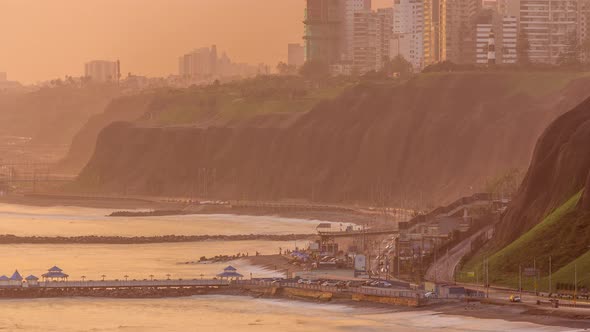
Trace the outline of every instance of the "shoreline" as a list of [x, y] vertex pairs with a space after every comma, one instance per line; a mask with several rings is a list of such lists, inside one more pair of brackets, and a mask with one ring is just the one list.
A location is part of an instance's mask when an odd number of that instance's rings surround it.
[[15, 244], [149, 244], [172, 243], [207, 242], [208, 241], [250, 241], [254, 240], [265, 241], [288, 241], [309, 240], [313, 239], [317, 236], [313, 234], [289, 234], [281, 235], [251, 234], [229, 235], [174, 235], [152, 236], [123, 237], [121, 236], [80, 236], [66, 237], [26, 236], [18, 236], [6, 234], [7, 235], [0, 235], [0, 245]]
[[84, 299], [88, 298], [97, 299], [124, 300], [151, 300], [208, 296], [223, 298], [228, 297], [245, 297], [253, 300], [260, 299], [273, 299], [287, 301], [293, 301], [301, 303], [321, 303], [329, 305], [344, 305], [352, 308], [375, 309], [382, 310], [386, 312], [364, 313], [371, 315], [386, 315], [392, 313], [413, 312], [455, 317], [467, 317], [479, 319], [502, 320], [510, 322], [530, 323], [544, 326], [561, 327], [575, 329], [590, 329], [590, 316], [582, 317], [565, 312], [558, 313], [533, 307], [529, 305], [502, 305], [487, 303], [458, 301], [447, 303], [434, 304], [418, 307], [410, 307], [364, 301], [358, 301], [342, 298], [333, 298], [329, 300], [298, 296], [278, 292], [273, 294], [241, 289], [224, 288], [215, 290], [197, 289], [189, 291], [180, 289], [169, 291], [154, 289], [146, 289], [134, 296], [130, 296], [128, 292], [113, 290], [100, 294], [89, 295], [79, 291], [54, 297], [50, 294], [40, 297], [23, 296], [19, 297], [0, 297], [0, 302], [17, 300], [24, 301], [50, 299]]
[[[323, 210], [319, 209], [311, 210], [304, 207], [292, 207], [283, 209], [275, 207], [255, 207], [220, 205], [196, 205], [175, 201], [164, 201], [146, 197], [100, 197], [52, 194], [33, 194], [0, 196], [0, 204], [10, 204], [26, 206], [49, 207], [64, 206], [105, 209], [112, 210], [109, 217], [115, 218], [122, 217], [160, 216], [226, 214], [248, 216], [272, 216], [286, 218], [312, 220], [331, 222], [362, 224], [376, 224], [380, 223], [379, 215], [350, 210], [346, 211], [327, 209]], [[143, 211], [120, 211], [122, 210], [145, 210]]]

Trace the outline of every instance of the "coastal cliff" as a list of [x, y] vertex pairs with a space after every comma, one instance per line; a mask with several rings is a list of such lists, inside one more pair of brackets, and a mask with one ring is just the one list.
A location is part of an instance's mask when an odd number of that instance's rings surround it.
[[380, 202], [433, 206], [484, 188], [489, 179], [514, 168], [524, 169], [528, 166], [536, 140], [550, 122], [588, 96], [588, 78], [582, 78], [561, 82], [551, 74], [464, 73], [422, 75], [403, 84], [360, 84], [347, 90], [335, 99], [322, 101], [310, 111], [290, 119], [289, 124], [279, 123], [266, 126], [237, 125], [209, 126], [155, 126], [140, 122], [111, 124], [99, 133], [93, 156], [81, 173], [76, 185], [79, 190], [117, 193], [232, 198], [253, 200], [294, 198], [330, 202]]

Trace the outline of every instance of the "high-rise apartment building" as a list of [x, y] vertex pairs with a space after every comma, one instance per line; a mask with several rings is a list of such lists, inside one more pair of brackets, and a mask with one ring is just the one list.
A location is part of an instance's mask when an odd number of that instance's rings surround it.
[[376, 18], [376, 70], [382, 69], [386, 60], [392, 58], [390, 53], [391, 49], [391, 43], [393, 35], [393, 8], [380, 8], [375, 12]]
[[520, 14], [520, 1], [522, 0], [497, 0], [497, 10], [500, 15], [506, 16], [515, 17], [518, 19]]
[[506, 64], [516, 64], [518, 61], [517, 47], [518, 39], [518, 21], [517, 17], [505, 15], [502, 18], [501, 29], [501, 33], [497, 39], [499, 48], [498, 49], [497, 55], [499, 63]]
[[445, 26], [441, 19], [442, 18], [441, 11], [443, 3], [439, 0], [424, 0], [424, 7], [423, 11], [424, 21], [424, 28], [423, 37], [424, 47], [423, 45], [424, 67], [440, 61], [440, 47], [441, 35], [444, 31]]
[[423, 0], [394, 0], [393, 13], [393, 25], [394, 43], [399, 47], [398, 54], [410, 62], [415, 70], [420, 70], [424, 64], [424, 37], [424, 5]]
[[[590, 42], [590, 0], [579, 0], [578, 3], [579, 20], [578, 27], [578, 33], [579, 41], [580, 45]], [[583, 59], [588, 63], [590, 59]]]
[[493, 57], [494, 62], [491, 64], [490, 53], [490, 46], [495, 45], [495, 36], [493, 30], [493, 24], [489, 23], [478, 23], [475, 28], [476, 28], [476, 54], [475, 64], [482, 65], [495, 64], [495, 56]]
[[520, 29], [527, 40], [529, 45], [528, 57], [531, 62], [538, 63], [543, 63], [556, 64], [563, 55], [567, 53], [574, 43], [579, 43], [579, 29], [582, 18], [579, 2], [584, 0], [521, 0], [520, 5]]
[[187, 79], [206, 79], [214, 76], [218, 74], [217, 65], [218, 60], [216, 47], [214, 44], [211, 48], [205, 47], [197, 49], [190, 53], [184, 55], [179, 58], [179, 75]]
[[305, 51], [304, 47], [300, 44], [290, 43], [292, 44], [288, 44], [288, 65], [296, 67], [299, 67], [303, 65], [305, 60]]
[[377, 69], [377, 17], [376, 13], [370, 10], [354, 11], [354, 33], [352, 43], [352, 56], [353, 72], [361, 74]]
[[343, 14], [344, 12], [342, 0], [307, 0], [304, 22], [305, 30], [304, 34], [305, 48], [305, 61], [321, 61], [331, 64], [340, 61], [343, 48], [342, 46], [343, 42]]
[[340, 61], [352, 61], [354, 45], [354, 28], [355, 20], [354, 13], [361, 11], [371, 11], [371, 0], [341, 0], [343, 4], [341, 8], [342, 12], [342, 26], [341, 39], [342, 37], [341, 46], [342, 44]]
[[439, 57], [438, 61], [450, 61], [456, 63], [473, 63], [475, 49], [473, 47], [476, 38], [475, 36], [474, 19], [476, 15], [481, 8], [482, 4], [481, 0], [439, 0], [439, 28], [438, 41], [439, 48], [438, 53]]
[[92, 81], [97, 82], [105, 83], [106, 82], [114, 82], [120, 80], [120, 61], [113, 61], [95, 60], [85, 64], [85, 77], [90, 78]]

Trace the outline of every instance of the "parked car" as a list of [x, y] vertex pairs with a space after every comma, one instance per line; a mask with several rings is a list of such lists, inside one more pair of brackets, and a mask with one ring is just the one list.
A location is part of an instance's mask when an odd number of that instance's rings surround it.
[[520, 296], [518, 295], [512, 295], [509, 297], [509, 301], [514, 303], [518, 303], [522, 301]]
[[436, 293], [434, 292], [428, 292], [424, 294], [424, 297], [430, 299], [434, 299], [438, 297]]

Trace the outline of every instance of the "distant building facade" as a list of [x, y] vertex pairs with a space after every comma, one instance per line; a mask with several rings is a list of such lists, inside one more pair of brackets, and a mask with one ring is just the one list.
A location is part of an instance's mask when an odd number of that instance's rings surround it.
[[362, 74], [376, 69], [377, 65], [376, 61], [377, 57], [377, 18], [375, 13], [370, 10], [364, 10], [354, 12], [354, 34], [352, 43], [353, 73]]
[[292, 44], [288, 44], [288, 65], [297, 67], [301, 67], [304, 63], [305, 59], [305, 49], [303, 45], [294, 43], [290, 43]]
[[181, 77], [193, 79], [202, 78], [208, 78], [217, 75], [217, 50], [215, 44], [211, 48], [205, 47], [197, 49], [180, 57], [178, 66], [179, 70], [179, 74]]
[[490, 49], [495, 43], [495, 36], [493, 30], [493, 24], [489, 23], [481, 23], [476, 25], [476, 59], [475, 63], [481, 65], [495, 64], [495, 55], [492, 64], [492, 59], [490, 59]]
[[371, 0], [343, 0], [343, 7], [340, 9], [343, 10], [341, 19], [342, 23], [341, 27], [342, 29], [341, 33], [342, 43], [340, 61], [347, 62], [353, 61], [355, 38], [355, 26], [356, 22], [355, 15], [356, 12], [363, 12], [370, 11], [372, 7]]
[[217, 79], [231, 80], [259, 75], [265, 75], [269, 74], [270, 70], [268, 66], [264, 64], [253, 65], [245, 63], [234, 63], [224, 51], [219, 57], [216, 45], [209, 47], [203, 47], [181, 56], [178, 60], [178, 71], [180, 80], [186, 84], [196, 84], [214, 81]]
[[502, 21], [501, 34], [498, 39], [499, 43], [498, 44], [499, 48], [497, 54], [498, 58], [502, 64], [516, 64], [518, 61], [517, 47], [518, 41], [518, 17], [506, 15], [502, 17]]
[[339, 63], [343, 49], [343, 21], [342, 14], [344, 11], [344, 2], [340, 0], [306, 0], [306, 4], [304, 24], [305, 61], [320, 61], [330, 64]]
[[419, 70], [423, 67], [424, 61], [424, 4], [423, 0], [394, 0], [393, 13], [393, 33], [396, 39], [404, 39], [404, 42], [399, 42], [399, 54], [411, 63], [415, 70]]
[[582, 10], [580, 5], [585, 0], [520, 0], [520, 28], [527, 40], [529, 46], [528, 53], [528, 57], [531, 62], [538, 63], [556, 64], [563, 55], [568, 52], [572, 45], [580, 42], [578, 38], [580, 24], [583, 20]]
[[376, 16], [376, 70], [382, 69], [387, 59], [392, 59], [391, 52], [391, 44], [393, 37], [393, 7], [388, 8], [382, 8], [377, 10], [375, 14]]
[[113, 61], [95, 60], [85, 64], [85, 76], [91, 79], [92, 81], [101, 83], [118, 81], [120, 78], [120, 61]]

